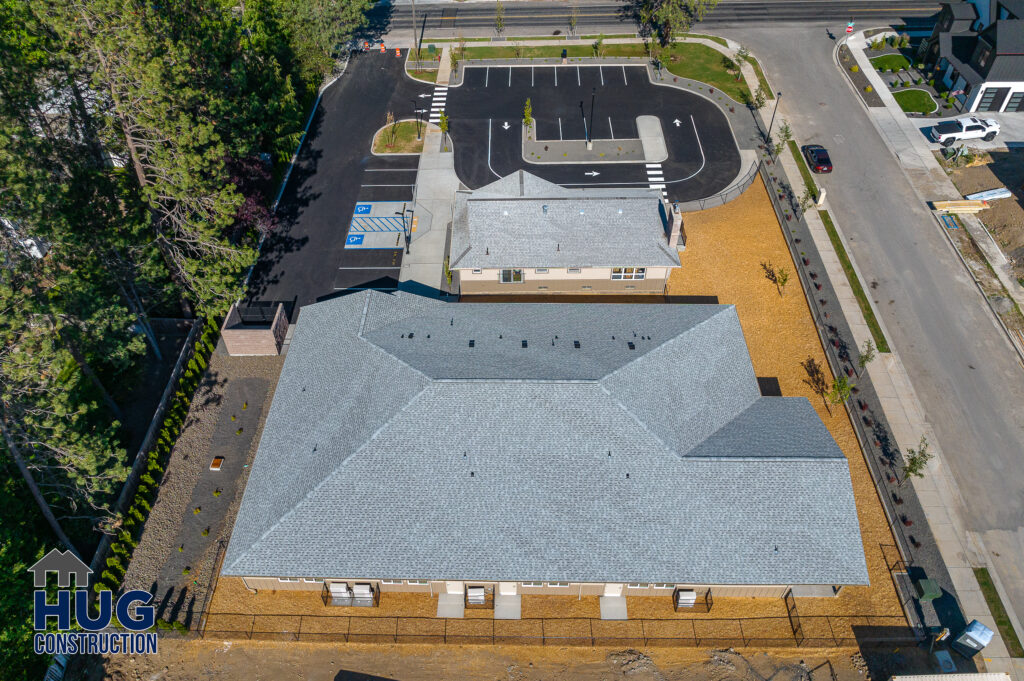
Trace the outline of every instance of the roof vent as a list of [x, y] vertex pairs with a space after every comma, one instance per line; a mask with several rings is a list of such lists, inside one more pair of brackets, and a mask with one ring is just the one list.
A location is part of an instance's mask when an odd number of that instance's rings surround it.
[[623, 214], [623, 211], [620, 207], [617, 211], [618, 214]]
[[522, 348], [526, 348], [528, 347], [528, 343], [526, 339], [525, 339], [521, 341]]
[[475, 347], [475, 339], [470, 339], [468, 342], [468, 347], [473, 348]]
[[630, 478], [630, 474], [628, 473], [625, 474], [626, 479], [629, 479]]
[[548, 205], [544, 204], [542, 207], [543, 214], [547, 214], [548, 212]]
[[408, 338], [411, 339], [415, 338], [414, 337], [414, 333], [413, 332], [409, 332], [408, 334]]
[[503, 216], [507, 217], [509, 215], [508, 211], [503, 211]]
[[581, 345], [579, 340], [574, 340], [573, 346], [574, 344], [574, 349], [580, 349]]
[[627, 344], [629, 349], [631, 350], [635, 350], [635, 344], [632, 342], [628, 342]]
[[454, 320], [453, 316], [450, 321], [450, 326], [453, 326]]
[[584, 209], [580, 209], [579, 213], [580, 215], [584, 215], [585, 214], [585, 210]]
[[473, 471], [471, 471], [470, 475], [472, 476], [470, 477], [475, 477], [475, 472]]

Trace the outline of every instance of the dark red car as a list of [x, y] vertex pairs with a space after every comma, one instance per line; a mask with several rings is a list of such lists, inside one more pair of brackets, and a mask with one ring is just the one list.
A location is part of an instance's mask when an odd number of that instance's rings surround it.
[[819, 145], [807, 145], [802, 147], [802, 151], [812, 171], [816, 173], [828, 173], [832, 172], [832, 164], [828, 153], [825, 148]]

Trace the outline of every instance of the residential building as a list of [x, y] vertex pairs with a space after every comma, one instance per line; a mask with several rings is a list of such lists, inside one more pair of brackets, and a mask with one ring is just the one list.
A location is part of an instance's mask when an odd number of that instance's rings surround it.
[[670, 599], [676, 607], [708, 607], [713, 596], [832, 596], [843, 586], [869, 583], [847, 460], [805, 397], [762, 397], [734, 306], [725, 305], [513, 303], [449, 303], [402, 293], [366, 291], [303, 307], [279, 379], [223, 563], [222, 574], [242, 578], [250, 590], [320, 590], [326, 605], [376, 605], [382, 593], [422, 591], [438, 597], [438, 616], [459, 617], [467, 606], [489, 602], [497, 619], [518, 618], [522, 599], [534, 594], [598, 595], [608, 619], [627, 618], [625, 595]]
[[449, 266], [461, 294], [664, 294], [670, 271], [680, 265], [677, 249], [683, 248], [681, 214], [664, 204], [659, 190], [646, 188], [622, 189], [574, 189], [561, 187], [522, 170], [476, 190], [457, 191], [454, 204]]
[[937, 66], [940, 82], [956, 95], [964, 112], [1024, 112], [1024, 0], [959, 0], [955, 2], [944, 2], [932, 34], [922, 47], [925, 63]]

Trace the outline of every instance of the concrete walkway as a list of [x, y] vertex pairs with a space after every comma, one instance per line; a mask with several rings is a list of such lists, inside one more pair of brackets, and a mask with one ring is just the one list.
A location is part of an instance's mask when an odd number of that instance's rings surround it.
[[[1009, 673], [1018, 681], [1024, 681], [1024, 670], [1010, 658], [973, 573], [972, 566], [990, 564], [982, 552], [967, 545], [966, 534], [956, 510], [962, 506], [955, 484], [943, 463], [943, 456], [933, 429], [926, 421], [923, 409], [897, 353], [880, 353], [877, 360], [868, 364], [867, 371], [900, 453], [917, 446], [922, 436], [927, 437], [930, 451], [935, 455], [922, 478], [913, 478], [912, 482], [967, 621], [977, 619], [997, 633], [982, 657], [988, 671]], [[810, 210], [804, 216], [857, 347], [862, 347], [872, 336], [827, 232], [816, 210]], [[779, 161], [791, 187], [802, 187], [802, 180], [797, 165], [791, 154], [784, 151]], [[845, 241], [835, 215], [830, 214], [841, 240]], [[866, 281], [854, 262], [853, 266], [861, 281]], [[852, 250], [847, 246], [846, 250], [852, 261]], [[876, 317], [882, 326], [881, 315], [876, 312]]]

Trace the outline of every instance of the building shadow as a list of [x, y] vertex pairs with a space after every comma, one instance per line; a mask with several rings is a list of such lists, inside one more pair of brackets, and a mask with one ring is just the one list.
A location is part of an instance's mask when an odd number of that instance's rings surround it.
[[334, 676], [334, 681], [398, 681], [390, 677], [386, 677], [347, 670], [341, 670]]
[[[895, 675], [909, 675], [937, 673], [941, 671], [932, 651], [930, 638], [919, 642], [909, 626], [884, 626], [854, 625], [852, 629], [860, 652], [868, 669], [868, 673], [872, 679], [888, 679]], [[979, 670], [974, 662], [954, 652], [950, 652], [959, 673], [975, 673]], [[947, 641], [935, 645], [935, 650], [948, 650]], [[952, 630], [954, 636], [960, 631]]]

